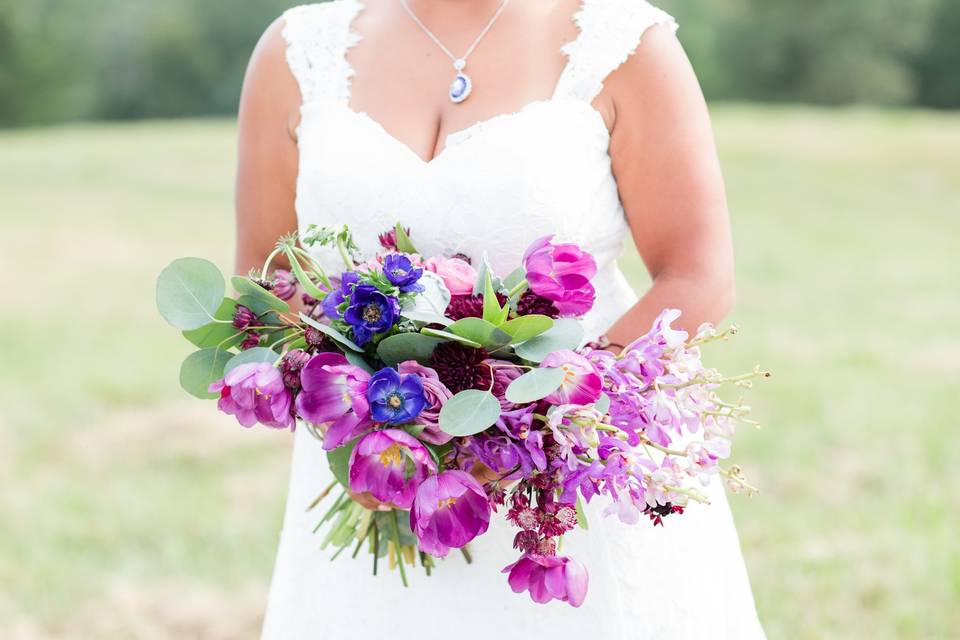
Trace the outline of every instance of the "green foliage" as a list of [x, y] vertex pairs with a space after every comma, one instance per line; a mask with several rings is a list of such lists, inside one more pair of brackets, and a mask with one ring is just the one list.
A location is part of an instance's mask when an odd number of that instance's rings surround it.
[[[0, 127], [81, 119], [123, 119], [235, 113], [244, 71], [256, 41], [268, 24], [294, 3], [281, 0], [168, 0], [162, 3], [151, 0], [0, 0]], [[960, 76], [955, 72], [960, 56], [960, 5], [954, 0], [863, 0], [791, 2], [787, 0], [660, 0], [656, 3], [679, 18], [681, 37], [709, 98], [722, 99], [840, 103], [919, 104], [940, 107], [960, 107]]]
[[559, 368], [536, 368], [527, 372], [511, 382], [506, 391], [506, 399], [516, 404], [524, 404], [540, 400], [557, 390], [564, 380], [565, 372]]
[[207, 260], [196, 258], [181, 258], [173, 262], [160, 273], [156, 285], [156, 301], [159, 312], [172, 326], [182, 330], [192, 330], [200, 328], [215, 320], [214, 314], [219, 310], [223, 301], [226, 287], [225, 281], [217, 266]]
[[445, 433], [455, 436], [467, 436], [476, 434], [486, 429], [494, 424], [500, 416], [501, 408], [499, 401], [488, 391], [470, 389], [458, 393], [451, 398], [442, 406], [439, 418], [439, 426]]

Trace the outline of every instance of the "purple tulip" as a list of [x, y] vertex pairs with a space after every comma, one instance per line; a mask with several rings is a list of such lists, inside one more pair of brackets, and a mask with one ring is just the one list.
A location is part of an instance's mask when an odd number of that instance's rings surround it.
[[487, 496], [479, 482], [470, 474], [457, 470], [450, 470], [428, 478], [422, 482], [417, 490], [410, 514], [410, 527], [417, 537], [420, 550], [438, 557], [446, 556], [450, 548], [460, 548], [487, 531], [491, 510]]
[[299, 416], [312, 424], [329, 426], [324, 438], [324, 450], [334, 449], [355, 437], [368, 425], [369, 405], [365, 394], [371, 375], [361, 368], [351, 365], [342, 354], [326, 352], [313, 356], [300, 373], [301, 391], [296, 398], [296, 409]]
[[270, 363], [248, 363], [237, 366], [227, 373], [223, 379], [209, 386], [210, 393], [220, 393], [218, 408], [223, 412], [234, 416], [242, 426], [250, 428], [258, 423], [274, 428], [293, 428], [295, 421], [290, 411], [292, 398], [290, 391], [285, 386], [281, 372]]
[[549, 354], [541, 363], [541, 367], [553, 367], [562, 369], [565, 375], [560, 387], [545, 398], [548, 402], [564, 405], [568, 404], [583, 405], [594, 403], [599, 399], [603, 389], [603, 381], [602, 377], [594, 365], [585, 357], [573, 351], [567, 350], [561, 350]]
[[597, 273], [597, 265], [591, 254], [583, 251], [576, 244], [552, 244], [552, 235], [538, 239], [533, 242], [524, 254], [523, 261], [530, 289], [536, 294], [553, 302], [562, 316], [581, 316], [592, 308], [595, 300], [596, 292], [590, 281]]
[[516, 593], [529, 591], [532, 601], [542, 604], [554, 599], [566, 602], [575, 607], [579, 607], [583, 602], [587, 593], [589, 580], [586, 568], [581, 564], [568, 557], [526, 554], [517, 561], [503, 569], [503, 573], [509, 573], [508, 581], [512, 590]]
[[437, 373], [434, 369], [424, 366], [412, 360], [400, 363], [397, 368], [401, 374], [416, 374], [422, 382], [425, 404], [414, 422], [424, 426], [424, 431], [418, 436], [421, 440], [437, 445], [442, 445], [451, 440], [452, 436], [439, 429], [439, 414], [443, 404], [454, 394], [441, 382]]
[[369, 433], [358, 442], [351, 455], [349, 466], [349, 477], [350, 489], [357, 493], [368, 492], [378, 500], [401, 509], [410, 509], [418, 487], [430, 473], [436, 473], [436, 464], [428, 451], [421, 442], [406, 432], [396, 429], [387, 429]]

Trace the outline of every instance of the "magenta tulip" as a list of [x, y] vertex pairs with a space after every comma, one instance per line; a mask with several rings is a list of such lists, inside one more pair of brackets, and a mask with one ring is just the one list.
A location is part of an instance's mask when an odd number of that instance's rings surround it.
[[209, 386], [209, 392], [221, 394], [217, 407], [225, 413], [235, 416], [239, 423], [245, 427], [251, 427], [258, 423], [275, 428], [291, 428], [296, 424], [291, 412], [292, 395], [284, 383], [282, 373], [270, 363], [248, 363], [237, 366], [227, 373], [223, 379]]
[[417, 491], [410, 514], [410, 527], [417, 537], [420, 550], [438, 557], [446, 556], [450, 548], [460, 548], [487, 531], [491, 512], [487, 496], [479, 482], [470, 474], [457, 470], [450, 470], [428, 478], [421, 483]]
[[359, 435], [368, 425], [369, 405], [365, 394], [371, 374], [360, 368], [349, 364], [345, 357], [338, 353], [321, 353], [314, 356], [300, 372], [301, 391], [296, 398], [296, 409], [299, 417], [315, 425], [328, 425], [323, 445], [327, 451], [336, 448]]
[[575, 607], [579, 607], [584, 601], [588, 588], [589, 579], [587, 570], [583, 565], [567, 557], [526, 554], [517, 561], [503, 569], [503, 573], [509, 573], [508, 581], [512, 590], [517, 594], [528, 590], [533, 601], [542, 604], [554, 599], [566, 602]]
[[592, 255], [582, 250], [575, 244], [551, 244], [552, 236], [546, 236], [533, 242], [524, 254], [523, 263], [526, 270], [526, 278], [530, 288], [536, 294], [553, 302], [562, 316], [580, 316], [592, 309], [597, 293], [590, 281], [597, 273], [597, 265]]
[[397, 429], [387, 429], [369, 433], [361, 438], [352, 452], [349, 464], [349, 488], [356, 493], [368, 492], [378, 500], [401, 509], [410, 509], [418, 487], [430, 473], [436, 473], [436, 464], [428, 451], [420, 441], [404, 431]]

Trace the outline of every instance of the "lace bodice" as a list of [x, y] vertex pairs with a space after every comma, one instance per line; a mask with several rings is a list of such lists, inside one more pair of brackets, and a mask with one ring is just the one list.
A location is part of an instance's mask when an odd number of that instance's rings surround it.
[[[584, 0], [574, 18], [580, 34], [562, 48], [568, 60], [552, 96], [447, 135], [443, 151], [428, 163], [366, 114], [351, 110], [349, 97], [355, 70], [347, 63], [347, 51], [361, 40], [351, 26], [364, 5], [357, 0], [336, 0], [292, 9], [286, 13], [287, 59], [302, 93], [296, 209], [301, 230], [312, 224], [350, 224], [364, 253], [374, 253], [378, 234], [399, 222], [410, 227], [417, 247], [426, 254], [465, 254], [478, 261], [485, 251], [494, 270], [504, 276], [515, 268], [530, 241], [550, 233], [585, 246], [598, 259], [597, 304], [585, 320], [588, 337], [600, 334], [637, 300], [615, 262], [628, 231], [608, 153], [610, 137], [600, 114], [591, 105], [607, 77], [634, 52], [646, 30], [657, 24], [675, 25], [668, 15], [641, 0]], [[718, 640], [758, 640], [762, 637], [723, 488], [713, 485], [710, 508], [692, 508], [667, 531], [602, 518], [599, 499], [586, 505], [591, 531], [568, 533], [563, 550], [590, 567], [590, 594], [580, 610], [555, 602], [541, 608], [510, 591], [499, 569], [517, 559], [511, 543], [515, 532], [500, 516], [494, 516], [488, 533], [472, 543], [474, 563], [469, 567], [457, 556], [450, 556], [429, 579], [416, 570], [411, 589], [403, 590], [396, 575], [371, 576], [366, 562], [345, 556], [332, 563], [312, 531], [319, 516], [303, 510], [332, 479], [319, 443], [303, 429], [296, 432], [288, 501], [263, 635], [269, 640], [328, 637], [457, 638], [603, 637], [611, 640], [644, 639], [697, 640], [707, 634]], [[342, 264], [336, 255], [318, 254], [334, 270]]]
[[[349, 222], [364, 251], [374, 252], [377, 234], [400, 222], [411, 228], [418, 248], [425, 253], [452, 255], [460, 252], [478, 260], [484, 250], [495, 270], [505, 275], [517, 267], [524, 248], [535, 238], [555, 232], [560, 240], [574, 240], [595, 254], [601, 270], [597, 285], [621, 300], [631, 297], [614, 263], [628, 232], [608, 154], [610, 137], [602, 116], [590, 105], [608, 75], [634, 51], [646, 29], [661, 22], [675, 26], [669, 15], [640, 0], [586, 0], [574, 17], [580, 35], [562, 48], [568, 60], [551, 98], [530, 103], [515, 112], [495, 116], [449, 134], [439, 155], [427, 163], [365, 113], [353, 111], [349, 105], [351, 79], [355, 73], [344, 54], [361, 39], [351, 26], [364, 5], [356, 0], [338, 0], [329, 3], [303, 6], [288, 11], [284, 35], [288, 43], [288, 62], [300, 86], [303, 99], [299, 129], [300, 167], [296, 205], [300, 226]], [[594, 312], [587, 325], [596, 332], [622, 308]]]

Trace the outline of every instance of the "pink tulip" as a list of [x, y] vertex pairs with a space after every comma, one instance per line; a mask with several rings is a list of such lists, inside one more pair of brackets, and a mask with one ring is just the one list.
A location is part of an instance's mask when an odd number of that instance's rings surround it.
[[588, 588], [589, 579], [586, 567], [568, 557], [526, 554], [517, 561], [503, 569], [502, 573], [509, 573], [508, 581], [512, 590], [517, 594], [528, 590], [533, 601], [542, 604], [554, 599], [569, 603], [572, 607], [579, 607], [584, 601]]
[[552, 236], [546, 236], [533, 242], [524, 254], [523, 263], [526, 270], [526, 278], [530, 288], [536, 294], [552, 301], [563, 316], [580, 316], [592, 309], [597, 293], [590, 281], [597, 273], [597, 265], [592, 255], [582, 250], [575, 244], [551, 244]]

